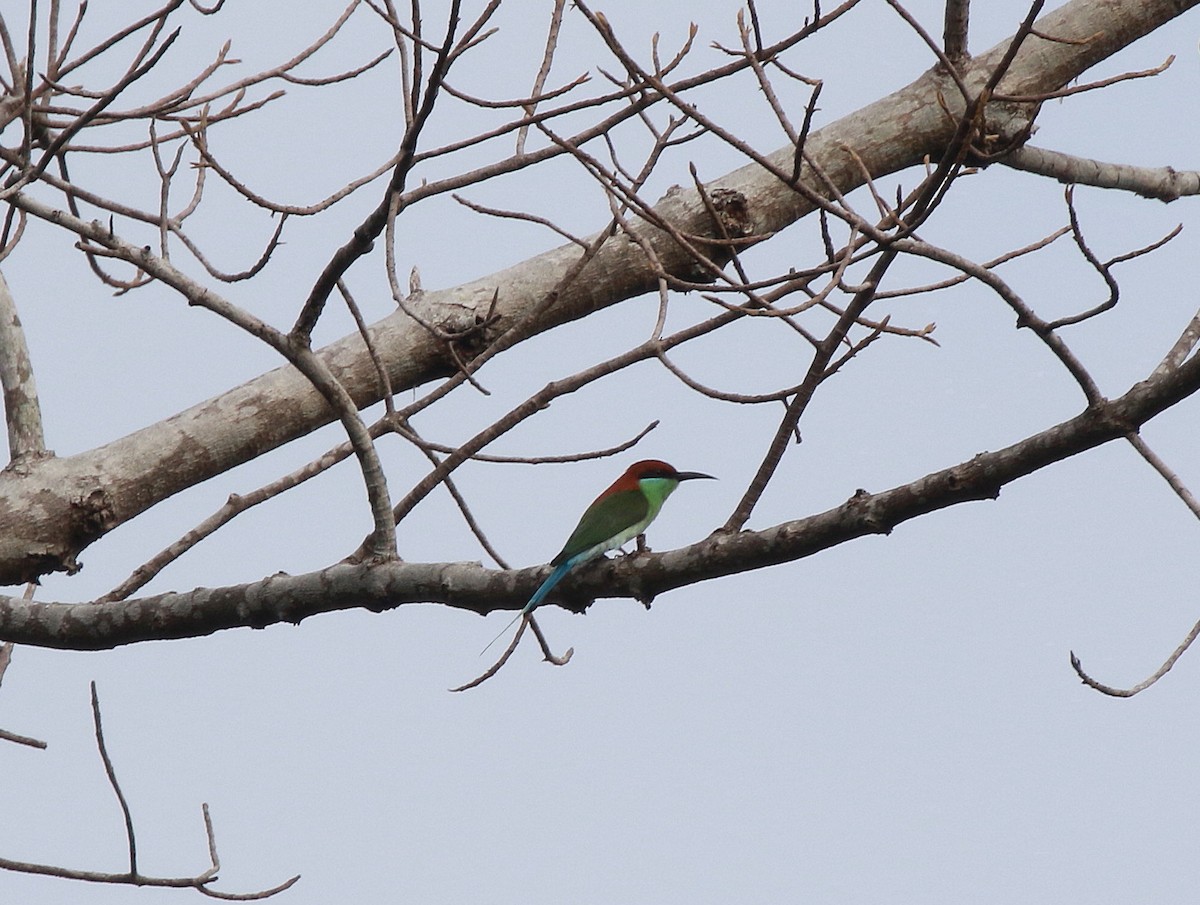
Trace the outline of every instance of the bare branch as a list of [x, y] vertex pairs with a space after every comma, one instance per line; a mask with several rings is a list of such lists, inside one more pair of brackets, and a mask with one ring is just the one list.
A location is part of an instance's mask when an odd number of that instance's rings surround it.
[[[603, 242], [579, 281], [560, 292], [555, 288], [578, 256], [579, 248], [545, 254], [516, 273], [503, 273], [445, 292], [425, 294], [419, 314], [456, 304], [468, 320], [497, 297], [496, 290], [536, 271], [537, 279], [522, 281], [523, 293], [500, 296], [495, 308], [497, 327], [481, 336], [484, 359], [524, 338], [661, 285], [663, 272], [684, 279], [694, 276], [698, 249], [705, 259], [725, 241], [699, 194], [690, 190], [667, 195], [644, 224], [631, 219], [637, 242]], [[786, 193], [797, 149], [791, 145], [770, 156], [750, 149], [750, 166], [706, 185], [704, 194], [712, 201], [718, 188], [727, 188], [744, 198], [750, 238], [767, 237], [815, 209], [831, 184], [843, 195], [867, 176], [873, 179], [944, 152], [957, 130], [975, 128], [974, 119], [946, 115], [959, 100], [947, 95], [945, 77], [932, 72], [894, 95], [808, 136], [804, 154], [821, 168], [813, 186]], [[1004, 90], [1020, 95], [1062, 85], [1091, 65], [1180, 11], [1161, 4], [1123, 4], [1118, 12], [1130, 28], [1120, 31], [1100, 27], [1115, 10], [1072, 3], [1040, 20], [1037, 32], [1056, 37], [1050, 44], [1023, 29], [1021, 42], [1011, 41], [970, 61], [961, 75], [969, 86], [988, 85], [1006, 71]], [[235, 449], [215, 442], [230, 406], [263, 388], [249, 385], [168, 423], [38, 472], [32, 482], [52, 490], [67, 474], [87, 472], [91, 460], [129, 448], [168, 450], [186, 420], [186, 435], [214, 451], [204, 470], [212, 475], [297, 436], [334, 417], [327, 404], [315, 399], [306, 383], [288, 374], [272, 376], [272, 416], [244, 405], [238, 409], [242, 429]], [[164, 454], [147, 453], [140, 467], [155, 475], [152, 492], [133, 493], [140, 475], [127, 474], [101, 489], [94, 520], [66, 510], [38, 509], [36, 537], [46, 539], [36, 551], [4, 556], [0, 576], [19, 579], [57, 568], [75, 568], [75, 554], [98, 536], [203, 476], [199, 470], [184, 472]], [[421, 342], [402, 315], [373, 327], [384, 360], [396, 392], [465, 368], [476, 371], [478, 358], [455, 361], [454, 351]], [[337, 373], [358, 405], [367, 404], [378, 390], [378, 374], [354, 336], [324, 354], [339, 361]], [[459, 175], [413, 187], [403, 193], [403, 205], [571, 151], [566, 144]], [[129, 261], [146, 275], [179, 287], [160, 260], [144, 262], [136, 245], [105, 245], [111, 231], [92, 223], [82, 227], [87, 249], [99, 248]], [[686, 107], [682, 92], [751, 66], [740, 57], [729, 65], [667, 85]], [[845, 4], [763, 52], [769, 60], [851, 7]], [[40, 213], [50, 223], [77, 230], [87, 221], [41, 202]], [[857, 124], [869, 121], [874, 142], [868, 152], [854, 137]], [[210, 291], [196, 284], [181, 289], [190, 300], [208, 306]], [[625, 92], [630, 108], [649, 97], [645, 80]], [[604, 134], [609, 117], [571, 138], [574, 143]], [[584, 108], [564, 105], [558, 111], [538, 108], [540, 119]], [[16, 490], [16, 483], [0, 482], [6, 502]], [[841, 151], [852, 146], [862, 159], [861, 167]], [[37, 204], [21, 192], [19, 206], [32, 211]], [[866, 240], [896, 239], [861, 230]], [[708, 240], [701, 249], [687, 237], [704, 235]], [[70, 533], [53, 525], [80, 525], [84, 527]], [[504, 331], [515, 323], [524, 324], [516, 335]], [[959, 163], [946, 157], [947, 174]], [[487, 140], [477, 135], [464, 148]], [[1036, 52], [1025, 46], [1024, 39], [1037, 43]], [[659, 233], [658, 221], [672, 225]], [[7, 520], [2, 536], [12, 536]], [[289, 413], [284, 425], [277, 412]]]
[[502, 654], [499, 659], [482, 674], [462, 685], [448, 689], [452, 693], [461, 692], [476, 687], [496, 674], [505, 664], [517, 647], [526, 627], [530, 624], [533, 618], [531, 614], [524, 614], [520, 624], [509, 645]]
[[509, 645], [497, 661], [478, 677], [460, 686], [448, 689], [453, 693], [461, 692], [476, 687], [496, 675], [514, 653], [527, 626], [532, 629], [541, 649], [545, 661], [557, 666], [567, 665], [573, 655], [574, 649], [570, 648], [561, 656], [554, 655], [550, 650], [544, 635], [532, 613], [520, 614], [521, 622]]
[[416, 110], [413, 123], [406, 129], [385, 197], [366, 219], [356, 228], [350, 241], [337, 250], [313, 286], [292, 330], [294, 336], [308, 336], [315, 325], [325, 301], [352, 264], [368, 252], [376, 239], [383, 231], [395, 197], [402, 196], [406, 178], [413, 164], [419, 138], [434, 109], [445, 74], [451, 64], [451, 50], [459, 20], [459, 0], [452, 0], [444, 42], [438, 52], [420, 103]]
[[389, 559], [397, 556], [395, 525], [391, 515], [391, 506], [386, 477], [371, 435], [358, 413], [354, 400], [326, 363], [306, 345], [295, 344], [290, 360], [313, 384], [337, 413], [358, 458], [369, 500], [374, 526], [366, 553], [372, 559]]
[[[455, 503], [467, 526], [480, 545], [500, 568], [510, 568], [502, 555], [496, 550], [475, 518], [466, 500], [451, 477], [447, 475], [442, 482]], [[424, 444], [409, 424], [404, 432], [405, 436], [413, 439], [431, 464], [436, 468], [441, 464], [437, 455]]]
[[[977, 266], [990, 270], [1004, 263], [1040, 250], [1070, 232], [1070, 226], [1064, 226], [1042, 238], [1025, 246], [1002, 254]], [[876, 295], [877, 300], [903, 297], [946, 289], [958, 285], [972, 278], [969, 273], [961, 273], [948, 279], [925, 285], [903, 289], [878, 291]]]
[[1196, 517], [1200, 519], [1200, 503], [1181, 480], [1177, 473], [1166, 464], [1149, 446], [1139, 434], [1131, 434], [1126, 438], [1134, 448], [1164, 479], [1181, 500]]
[[94, 883], [176, 888], [193, 888], [211, 897], [229, 900], [244, 901], [267, 898], [291, 887], [301, 878], [297, 875], [273, 888], [249, 893], [225, 893], [210, 888], [210, 884], [216, 880], [219, 867], [215, 838], [207, 804], [202, 807], [211, 862], [210, 868], [193, 877], [156, 877], [139, 873], [137, 866], [136, 839], [130, 810], [117, 778], [104, 738], [96, 684], [93, 680], [91, 684], [91, 701], [96, 741], [109, 783], [116, 795], [124, 817], [130, 868], [128, 872], [114, 873], [78, 870], [56, 866], [0, 858], [0, 869], [23, 873], [78, 880]]
[[947, 0], [945, 9], [943, 34], [944, 50], [912, 14], [898, 0], [888, 0], [889, 4], [924, 42], [938, 59], [941, 69], [953, 79], [964, 102], [970, 103], [973, 95], [961, 77], [958, 66], [967, 60], [967, 36], [969, 0]]
[[874, 288], [897, 257], [896, 252], [890, 250], [882, 253], [873, 266], [866, 281], [866, 287], [856, 294], [833, 328], [819, 344], [810, 362], [803, 381], [787, 406], [757, 470], [735, 508], [722, 527], [723, 532], [740, 531], [746, 523], [782, 460], [783, 455], [796, 432], [797, 426], [817, 387], [825, 378], [834, 353], [873, 299]]
[[1017, 103], [1042, 102], [1049, 99], [1062, 98], [1085, 92], [1101, 89], [1125, 81], [1153, 77], [1163, 73], [1173, 64], [1176, 56], [1170, 55], [1161, 65], [1150, 69], [1123, 73], [1119, 75], [1093, 82], [1061, 88], [1056, 90], [1027, 95], [1015, 95], [997, 94], [995, 99]]
[[179, 239], [193, 256], [197, 259], [209, 274], [219, 281], [229, 283], [244, 281], [253, 278], [265, 268], [282, 239], [283, 230], [289, 214], [284, 213], [278, 217], [275, 229], [263, 250], [258, 260], [245, 270], [231, 273], [222, 271], [213, 266], [201, 250], [177, 224], [178, 219], [168, 225], [168, 231]]
[[1187, 358], [1200, 340], [1200, 312], [1198, 312], [1189, 323], [1179, 338], [1155, 370], [1152, 376], [1159, 377], [1165, 373], [1179, 367]]
[[114, 766], [108, 753], [104, 738], [96, 684], [93, 680], [90, 684], [94, 727], [97, 745], [108, 780], [118, 800], [124, 819], [129, 856], [129, 877], [138, 877], [136, 841], [132, 817], [127, 801], [117, 779]]
[[1080, 660], [1074, 652], [1070, 652], [1070, 660], [1071, 666], [1084, 684], [1107, 695], [1117, 697], [1132, 697], [1154, 684], [1166, 674], [1200, 634], [1200, 622], [1197, 622], [1182, 642], [1155, 673], [1131, 688], [1123, 689], [1104, 684], [1094, 679], [1084, 671]]
[[279, 73], [279, 77], [285, 81], [299, 85], [317, 87], [333, 84], [353, 79], [375, 67], [391, 56], [392, 51], [390, 49], [380, 53], [370, 60], [363, 64], [345, 71], [328, 76], [311, 78], [298, 77], [285, 69]]
[[452, 194], [452, 198], [460, 204], [478, 213], [499, 218], [519, 220], [544, 226], [568, 241], [586, 250], [589, 244], [583, 239], [572, 234], [546, 218], [529, 213], [518, 211], [503, 210], [478, 204], [457, 194]]
[[227, 184], [257, 206], [274, 213], [301, 216], [311, 216], [322, 212], [355, 192], [360, 188], [378, 179], [397, 165], [400, 156], [393, 157], [374, 170], [350, 181], [335, 192], [323, 199], [308, 205], [292, 205], [275, 202], [255, 192], [239, 180], [216, 159], [206, 145], [197, 140], [199, 133], [187, 124], [181, 124], [182, 130], [192, 138], [205, 166], [212, 168]]
[[355, 449], [362, 471], [375, 524], [368, 555], [386, 558], [396, 555], [394, 523], [390, 519], [391, 506], [386, 487], [386, 480], [370, 435], [358, 414], [354, 399], [321, 358], [313, 353], [306, 343], [306, 337], [295, 338], [282, 334], [260, 319], [197, 284], [165, 260], [152, 254], [149, 249], [133, 246], [96, 222], [88, 223], [47, 207], [23, 193], [18, 193], [9, 200], [13, 203], [34, 214], [69, 228], [99, 249], [107, 250], [131, 263], [180, 292], [191, 303], [209, 309], [274, 348], [302, 373], [337, 415]]
[[[551, 68], [557, 46], [558, 37], [561, 27], [566, 0], [554, 0], [554, 6], [551, 15], [543, 57], [530, 94], [530, 103], [523, 105], [526, 113], [531, 114], [535, 113], [538, 98], [542, 96]], [[529, 125], [527, 124], [518, 129], [514, 153], [518, 156], [523, 154]]]
[[969, 0], [947, 0], [945, 7], [943, 38], [946, 55], [951, 62], [956, 63], [968, 57], [969, 9]]
[[907, 239], [898, 241], [894, 247], [898, 250], [936, 260], [958, 269], [990, 287], [1017, 314], [1017, 326], [1031, 329], [1055, 355], [1076, 381], [1091, 405], [1099, 402], [1103, 396], [1091, 375], [1049, 323], [1037, 315], [1033, 310], [1008, 284], [993, 271], [953, 253], [922, 242]]
[[[44, 750], [48, 747], [45, 741], [30, 737], [17, 734], [6, 730], [0, 729], [0, 740]], [[11, 644], [6, 646], [11, 648]]]
[[[472, 461], [488, 463], [533, 465], [573, 463], [611, 457], [630, 450], [660, 424], [656, 419], [628, 440], [609, 447], [559, 455], [502, 455], [478, 453], [471, 457]], [[395, 432], [411, 440], [421, 448], [448, 454], [456, 451], [459, 447], [446, 444], [440, 444], [408, 434], [409, 428], [399, 425], [394, 428]]]
[[552, 653], [536, 619], [530, 614], [529, 621], [532, 629], [537, 639], [545, 661], [557, 666], [567, 665], [574, 653], [574, 648], [568, 648], [563, 655], [559, 656]]
[[3, 390], [10, 460], [11, 464], [18, 464], [30, 457], [46, 455], [41, 413], [31, 359], [13, 297], [4, 276], [0, 272], [0, 386]]
[[[6, 741], [30, 747], [41, 749], [46, 749], [48, 744], [44, 741], [15, 733], [6, 730], [0, 729], [0, 741]], [[11, 662], [12, 654], [15, 645], [10, 642], [1, 642], [0, 647], [0, 683], [2, 683], [4, 675]], [[28, 600], [32, 599], [34, 585], [30, 584], [26, 589], [24, 599]]]
[[[834, 509], [758, 531], [718, 532], [697, 544], [680, 550], [636, 557], [636, 563], [600, 562], [564, 581], [564, 589], [576, 597], [626, 595], [642, 599], [688, 584], [802, 558], [861, 536], [889, 533], [903, 522], [964, 502], [995, 498], [1005, 484], [1069, 457], [1125, 436], [1200, 388], [1200, 359], [1193, 358], [1166, 374], [1135, 383], [1123, 396], [1090, 404], [1081, 414], [1015, 443], [877, 494], [861, 491]], [[0, 636], [16, 642], [66, 649], [105, 649], [146, 640], [202, 636], [230, 627], [298, 622], [311, 615], [358, 607], [376, 611], [414, 602], [437, 602], [481, 613], [523, 607], [544, 574], [542, 568], [495, 572], [473, 563], [388, 563], [369, 566], [342, 564], [303, 576], [276, 575], [257, 583], [223, 588], [204, 588], [113, 603], [76, 604], [27, 602], [0, 595]]]
[[[129, 37], [149, 26], [156, 32], [162, 28], [170, 14], [182, 5], [182, 0], [169, 0], [163, 6], [115, 32], [76, 58], [68, 62], [62, 57], [67, 51], [70, 42], [65, 43], [57, 67], [58, 77], [61, 78], [95, 58], [109, 51]], [[83, 11], [81, 10], [76, 24], [76, 28], [82, 19]]]
[[1140, 257], [1153, 251], [1175, 238], [1182, 230], [1182, 226], [1178, 225], [1164, 237], [1148, 245], [1115, 257], [1106, 262], [1101, 262], [1085, 242], [1073, 202], [1073, 186], [1068, 186], [1065, 191], [1072, 234], [1077, 247], [1088, 263], [1102, 277], [1109, 289], [1109, 297], [1099, 305], [1075, 315], [1060, 318], [1048, 324], [1047, 328], [1052, 330], [1082, 322], [1114, 307], [1119, 299], [1119, 285], [1110, 270], [1114, 264]]
[[1200, 194], [1200, 171], [1178, 171], [1171, 167], [1153, 168], [1103, 162], [1026, 145], [1000, 157], [999, 162], [1016, 169], [1052, 177], [1062, 182], [1090, 185], [1096, 187], [1129, 191], [1144, 197], [1170, 202], [1186, 195]]
[[132, 66], [121, 79], [98, 100], [90, 109], [74, 119], [72, 123], [55, 137], [36, 164], [26, 169], [16, 182], [5, 186], [0, 193], [0, 200], [18, 191], [29, 183], [37, 179], [49, 164], [61, 151], [68, 141], [110, 104], [128, 87], [154, 68], [180, 34], [178, 29], [169, 35], [153, 53], [149, 53], [149, 48], [158, 35], [157, 27], [152, 32], [144, 49], [145, 62], [141, 62], [139, 54], [138, 65]]

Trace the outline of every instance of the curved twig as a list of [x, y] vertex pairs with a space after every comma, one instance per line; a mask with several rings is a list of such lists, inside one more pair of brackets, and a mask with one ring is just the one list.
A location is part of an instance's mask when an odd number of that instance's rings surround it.
[[1154, 684], [1166, 674], [1200, 634], [1200, 622], [1197, 622], [1182, 642], [1160, 667], [1149, 677], [1131, 688], [1123, 689], [1107, 685], [1094, 679], [1083, 670], [1079, 657], [1072, 650], [1070, 654], [1070, 662], [1073, 669], [1084, 684], [1109, 696], [1126, 698], [1134, 696]]
[[137, 868], [136, 839], [131, 812], [120, 785], [104, 739], [99, 701], [95, 681], [91, 685], [91, 700], [96, 742], [110, 785], [116, 794], [124, 817], [130, 868], [125, 873], [113, 873], [79, 870], [51, 865], [0, 858], [0, 869], [16, 872], [98, 883], [177, 888], [193, 888], [209, 897], [237, 901], [248, 901], [268, 898], [291, 887], [301, 878], [297, 875], [272, 888], [248, 893], [226, 893], [211, 889], [208, 885], [216, 880], [220, 865], [212, 822], [207, 803], [202, 806], [211, 865], [208, 869], [194, 876], [158, 877], [141, 874]]
[[520, 624], [509, 645], [497, 661], [482, 674], [474, 679], [460, 686], [448, 689], [451, 692], [458, 693], [476, 687], [496, 674], [504, 665], [516, 649], [525, 630], [532, 620], [532, 614], [525, 613]]

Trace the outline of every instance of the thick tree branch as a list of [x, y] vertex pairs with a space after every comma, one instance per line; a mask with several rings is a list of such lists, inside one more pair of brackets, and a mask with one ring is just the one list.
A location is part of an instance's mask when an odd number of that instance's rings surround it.
[[[79, 551], [104, 533], [172, 495], [324, 425], [336, 416], [306, 379], [289, 367], [276, 370], [164, 421], [84, 454], [34, 463], [28, 475], [0, 474], [0, 583], [16, 583], [56, 570], [73, 571]], [[704, 194], [733, 193], [745, 205], [748, 235], [766, 238], [813, 211], [812, 192], [825, 193], [825, 178], [842, 194], [872, 179], [942, 155], [965, 108], [960, 91], [945, 74], [933, 70], [901, 90], [806, 137], [805, 155], [821, 167], [822, 180], [805, 167], [800, 177], [812, 191], [796, 192], [755, 162], [705, 185]], [[670, 192], [654, 209], [654, 217], [672, 225], [670, 232], [643, 224], [635, 241], [606, 241], [580, 278], [537, 314], [524, 335], [532, 335], [656, 288], [662, 271], [686, 278], [694, 275], [694, 258], [674, 237], [681, 235], [711, 239], [719, 250], [721, 234], [696, 190]], [[1100, 4], [1077, 0], [1039, 19], [1036, 32], [1059, 40], [1026, 39], [998, 90], [1010, 96], [1032, 96], [1059, 88], [1097, 63], [1200, 1], [1122, 0]], [[484, 342], [494, 339], [544, 301], [579, 254], [570, 244], [491, 276], [450, 290], [425, 292], [414, 303], [422, 319], [451, 332], [478, 327], [478, 315], [491, 311], [496, 319], [484, 332]], [[396, 393], [458, 370], [452, 351], [401, 311], [375, 325], [370, 332]], [[378, 401], [382, 392], [376, 370], [359, 335], [349, 336], [318, 353], [360, 407]], [[990, 103], [987, 130], [1004, 142], [1021, 141], [1037, 104]], [[965, 65], [960, 77], [969, 90], [980, 91], [1009, 46], [1007, 41]], [[9, 199], [17, 207], [63, 226], [67, 218], [19, 193]], [[796, 149], [791, 144], [768, 156], [776, 169], [791, 172]], [[424, 196], [448, 189], [431, 182], [418, 191]]]
[[[875, 494], [861, 490], [835, 509], [761, 530], [714, 535], [689, 547], [660, 554], [643, 554], [595, 563], [565, 580], [557, 599], [581, 610], [598, 596], [627, 596], [646, 601], [665, 591], [706, 580], [800, 559], [862, 536], [888, 533], [906, 521], [961, 503], [996, 498], [1005, 484], [1072, 456], [1127, 435], [1158, 414], [1200, 389], [1200, 357], [1188, 360], [1177, 369], [1136, 384], [1119, 399], [1098, 401], [1076, 416], [1001, 450], [985, 453], [912, 482]], [[146, 640], [195, 637], [234, 627], [262, 627], [283, 622], [297, 623], [315, 614], [355, 608], [383, 611], [406, 603], [435, 602], [481, 613], [522, 607], [545, 574], [545, 567], [499, 571], [485, 569], [477, 563], [388, 563], [374, 566], [338, 565], [302, 576], [276, 575], [251, 584], [162, 595], [113, 603], [55, 604], [0, 597], [0, 638], [33, 645], [73, 649], [103, 649]]]

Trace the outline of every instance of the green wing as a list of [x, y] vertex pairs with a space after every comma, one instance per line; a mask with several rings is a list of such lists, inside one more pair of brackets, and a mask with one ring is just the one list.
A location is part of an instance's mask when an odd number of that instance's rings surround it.
[[558, 565], [579, 554], [620, 534], [645, 519], [649, 511], [649, 504], [644, 494], [639, 489], [619, 492], [594, 502], [585, 512], [562, 550], [552, 561], [552, 565]]

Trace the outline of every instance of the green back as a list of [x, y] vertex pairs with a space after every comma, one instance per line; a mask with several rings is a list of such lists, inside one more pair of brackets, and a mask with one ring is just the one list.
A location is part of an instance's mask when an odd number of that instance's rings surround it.
[[602, 547], [594, 555], [621, 546], [641, 533], [658, 514], [665, 500], [678, 485], [677, 479], [656, 477], [640, 479], [637, 489], [618, 491], [595, 501], [585, 512], [560, 553], [551, 562], [557, 566], [593, 548]]
[[558, 565], [575, 556], [622, 533], [646, 518], [650, 511], [650, 505], [644, 493], [639, 490], [630, 490], [616, 493], [594, 502], [585, 512], [561, 551], [552, 561], [552, 565]]

